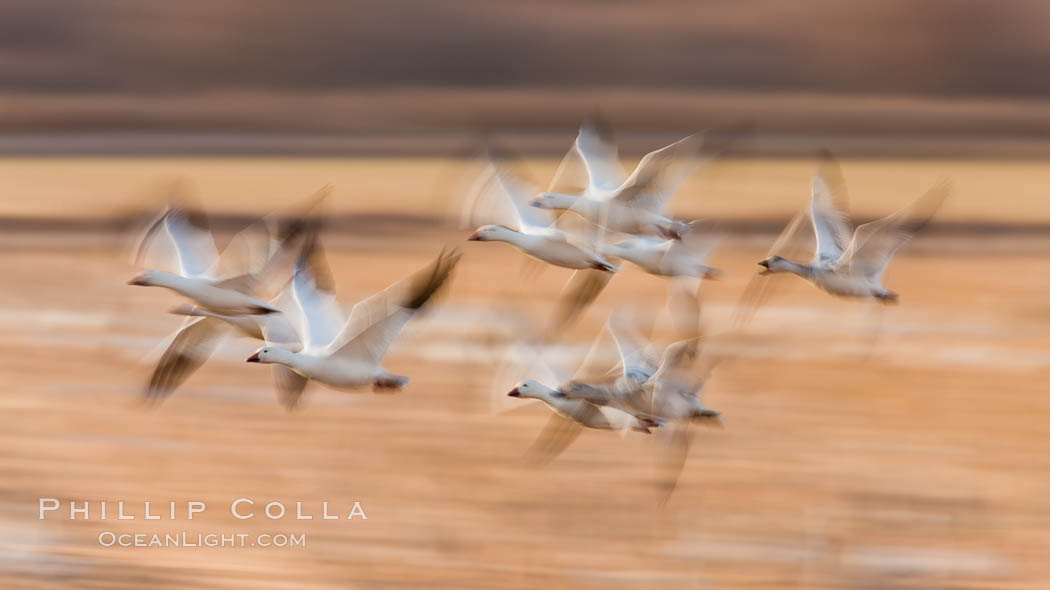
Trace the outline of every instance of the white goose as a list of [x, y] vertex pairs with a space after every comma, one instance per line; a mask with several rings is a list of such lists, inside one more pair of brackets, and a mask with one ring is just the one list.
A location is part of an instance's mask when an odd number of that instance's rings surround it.
[[594, 269], [612, 272], [618, 270], [597, 252], [595, 235], [585, 236], [575, 235], [555, 227], [553, 217], [537, 209], [528, 206], [528, 200], [536, 191], [504, 167], [490, 158], [486, 161], [484, 169], [470, 194], [464, 210], [464, 221], [473, 224], [481, 221], [489, 224], [480, 226], [467, 239], [471, 241], [501, 241], [509, 243], [531, 257], [553, 265], [573, 269]]
[[[852, 231], [847, 212], [848, 197], [840, 170], [830, 154], [825, 154], [824, 161], [813, 180], [809, 213], [816, 242], [815, 255], [807, 265], [773, 254], [757, 263], [766, 269], [759, 274], [784, 273], [796, 274], [832, 295], [873, 299], [886, 303], [896, 303], [899, 295], [880, 284], [883, 273], [897, 251], [928, 223], [941, 204], [952, 193], [952, 184], [946, 180], [941, 180], [908, 206], [884, 218], [861, 225]], [[778, 245], [790, 243], [803, 226], [801, 213], [788, 226], [777, 241]]]
[[722, 426], [721, 412], [703, 406], [699, 401], [699, 397], [714, 366], [714, 362], [698, 363], [700, 335], [668, 345], [659, 364], [653, 362], [650, 344], [620, 318], [613, 317], [607, 326], [615, 341], [620, 354], [619, 368], [609, 373], [611, 380], [605, 383], [573, 381], [562, 386], [555, 396], [570, 400], [585, 401], [593, 405], [616, 408], [632, 415], [647, 424], [656, 424], [669, 431], [667, 438], [668, 448], [661, 461], [663, 476], [658, 482], [662, 492], [661, 502], [667, 501], [676, 486], [692, 444], [692, 425], [699, 424]]
[[603, 254], [613, 258], [627, 260], [650, 275], [671, 277], [717, 278], [722, 272], [704, 263], [722, 237], [697, 230], [695, 221], [680, 239], [665, 239], [643, 236], [633, 236], [619, 242], [602, 244], [600, 248]]
[[560, 388], [558, 395], [573, 400], [584, 400], [596, 405], [614, 407], [642, 419], [660, 423], [671, 421], [712, 421], [721, 424], [721, 413], [700, 404], [699, 397], [712, 367], [697, 369], [700, 341], [699, 336], [673, 343], [665, 349], [658, 365], [654, 362], [650, 352], [651, 346], [635, 330], [620, 319], [614, 317], [606, 324], [620, 354], [620, 361], [617, 369], [607, 375], [612, 378], [604, 383], [578, 380], [571, 381]]
[[216, 313], [227, 315], [254, 315], [275, 313], [281, 311], [266, 301], [251, 294], [254, 283], [253, 273], [245, 273], [223, 278], [219, 276], [221, 261], [205, 215], [199, 211], [170, 207], [150, 226], [140, 241], [137, 258], [141, 259], [143, 253], [161, 229], [165, 231], [176, 251], [179, 269], [178, 274], [160, 270], [145, 270], [128, 281], [129, 285], [163, 287], [173, 291]]
[[[699, 150], [703, 142], [703, 135], [692, 135], [645, 155], [630, 175], [626, 175], [618, 159], [618, 149], [607, 126], [593, 119], [582, 124], [573, 146], [562, 161], [548, 191], [540, 193], [531, 203], [535, 208], [572, 211], [593, 223], [599, 223], [609, 230], [621, 233], [659, 235], [678, 238], [687, 228], [686, 223], [665, 217], [663, 210], [669, 199], [697, 167]], [[562, 185], [572, 187], [564, 190], [579, 192], [570, 194], [555, 190]]]
[[[278, 291], [266, 304], [283, 313], [289, 310], [292, 297], [289, 278], [296, 251], [305, 236], [317, 230], [320, 222], [315, 211], [331, 189], [326, 186], [310, 198], [280, 215], [275, 214], [261, 219], [235, 235], [213, 266], [216, 270], [221, 268], [241, 278], [237, 280], [256, 291]], [[156, 403], [167, 397], [208, 360], [231, 327], [244, 336], [287, 346], [297, 350], [300, 346], [296, 330], [285, 313], [242, 315], [225, 314], [199, 306], [182, 304], [171, 310], [174, 314], [187, 316], [187, 320], [171, 339], [152, 374], [145, 392], [146, 403]], [[275, 366], [273, 372], [280, 399], [288, 408], [294, 406], [301, 389], [290, 370]], [[139, 257], [150, 244], [151, 235], [163, 225], [179, 227], [178, 213], [167, 211], [150, 229], [142, 240]], [[206, 250], [215, 243], [198, 235], [194, 238]]]
[[246, 362], [275, 363], [287, 366], [304, 380], [314, 380], [338, 389], [353, 389], [371, 386], [376, 389], [401, 389], [409, 382], [408, 377], [390, 373], [381, 367], [380, 362], [402, 329], [448, 279], [460, 256], [456, 253], [439, 255], [431, 265], [409, 278], [406, 285], [397, 284], [355, 305], [345, 321], [334, 295], [331, 275], [322, 260], [317, 239], [310, 239], [297, 262], [292, 290], [303, 320], [301, 334], [302, 350], [296, 351], [273, 344], [266, 345], [247, 358]]
[[[553, 410], [547, 423], [528, 452], [527, 457], [534, 463], [545, 464], [565, 450], [585, 428], [621, 431], [632, 430], [649, 434], [650, 428], [659, 426], [655, 422], [639, 418], [612, 406], [595, 404], [581, 399], [569, 399], [558, 389], [552, 388], [533, 378], [520, 382], [508, 393], [507, 397], [538, 400]], [[523, 370], [530, 374], [545, 373], [547, 378], [557, 381], [564, 381], [537, 355], [535, 363]], [[521, 362], [520, 355], [526, 351], [517, 350], [509, 354], [515, 365]], [[576, 371], [578, 375], [591, 361], [592, 352]]]

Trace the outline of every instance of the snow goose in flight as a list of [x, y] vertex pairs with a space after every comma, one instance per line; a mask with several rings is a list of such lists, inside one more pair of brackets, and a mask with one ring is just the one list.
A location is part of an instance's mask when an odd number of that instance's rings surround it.
[[689, 136], [644, 156], [631, 174], [627, 177], [618, 159], [618, 150], [607, 125], [593, 118], [582, 125], [574, 144], [563, 160], [548, 191], [540, 193], [531, 203], [534, 207], [552, 210], [571, 211], [594, 223], [599, 223], [609, 230], [622, 233], [657, 235], [676, 238], [689, 228], [686, 223], [666, 217], [662, 212], [670, 198], [699, 165], [699, 153], [704, 137], [699, 134]]
[[[143, 254], [159, 232], [164, 231], [174, 248], [178, 263], [178, 274], [160, 270], [146, 270], [131, 279], [127, 284], [139, 286], [155, 286], [169, 289], [191, 300], [201, 307], [222, 315], [254, 315], [275, 313], [280, 311], [264, 300], [251, 293], [255, 289], [256, 273], [240, 267], [232, 276], [220, 277], [224, 262], [219, 255], [205, 215], [200, 210], [177, 207], [169, 207], [148, 229], [140, 241], [137, 258], [141, 259]], [[287, 233], [282, 239], [290, 237]]]
[[404, 285], [399, 283], [355, 305], [345, 321], [335, 298], [330, 274], [319, 257], [319, 243], [313, 238], [305, 246], [298, 260], [292, 289], [302, 318], [302, 349], [297, 352], [275, 344], [266, 345], [247, 358], [247, 362], [280, 364], [290, 368], [304, 380], [314, 380], [337, 389], [353, 389], [370, 386], [377, 389], [399, 389], [407, 385], [410, 378], [390, 373], [379, 365], [389, 347], [409, 320], [421, 309], [448, 279], [460, 256], [443, 252], [426, 268], [409, 278]]
[[654, 360], [651, 344], [620, 317], [613, 316], [607, 326], [621, 355], [618, 367], [609, 373], [611, 381], [602, 382], [576, 380], [564, 385], [556, 395], [570, 400], [585, 401], [593, 405], [616, 408], [648, 423], [662, 425], [668, 432], [669, 451], [662, 457], [661, 501], [666, 501], [676, 486], [691, 445], [693, 423], [722, 426], [721, 413], [701, 405], [699, 397], [717, 361], [706, 359], [700, 363], [700, 335], [676, 342], [666, 347], [658, 364]]
[[[813, 179], [809, 215], [816, 242], [815, 254], [808, 263], [797, 262], [773, 252], [758, 264], [763, 267], [762, 276], [774, 273], [791, 273], [800, 276], [826, 292], [838, 296], [873, 299], [885, 303], [898, 303], [898, 294], [884, 287], [881, 282], [883, 273], [897, 251], [925, 226], [952, 191], [952, 183], [942, 179], [921, 196], [906, 207], [888, 216], [859, 226], [852, 232], [847, 210], [847, 194], [840, 170], [830, 154], [825, 154], [823, 163]], [[785, 230], [777, 242], [780, 246], [794, 240], [794, 235], [804, 231], [804, 224], [799, 215]]]
[[[145, 394], [146, 403], [157, 403], [173, 393], [183, 382], [206, 362], [220, 343], [232, 330], [244, 336], [285, 346], [294, 350], [301, 348], [296, 329], [287, 313], [276, 313], [249, 315], [231, 315], [188, 304], [180, 304], [171, 311], [175, 314], [187, 316], [185, 323], [173, 336], [151, 375]], [[304, 237], [318, 230], [320, 222], [316, 215], [316, 209], [329, 190], [325, 187], [304, 204], [297, 205], [282, 215], [275, 214], [264, 218], [238, 233], [225, 248], [218, 266], [237, 265], [240, 270], [251, 269], [251, 282], [256, 291], [277, 291], [276, 295], [266, 303], [273, 308], [285, 312], [293, 309], [290, 275], [295, 258], [294, 247], [302, 242]], [[280, 400], [288, 407], [293, 407], [302, 388], [289, 369], [275, 364], [273, 372]]]
[[613, 317], [606, 325], [615, 342], [620, 358], [616, 369], [607, 373], [611, 380], [595, 381], [574, 380], [564, 385], [559, 394], [569, 399], [581, 399], [597, 405], [611, 406], [640, 418], [662, 423], [669, 421], [713, 420], [720, 422], [721, 413], [701, 405], [699, 398], [713, 364], [703, 370], [697, 369], [701, 339], [698, 335], [669, 345], [656, 363], [651, 344], [621, 318]]
[[[595, 404], [581, 399], [568, 399], [560, 389], [547, 386], [542, 381], [570, 384], [575, 382], [565, 378], [567, 372], [558, 370], [562, 363], [547, 363], [538, 350], [526, 344], [524, 349], [516, 346], [508, 352], [508, 359], [515, 368], [514, 372], [532, 377], [516, 384], [505, 397], [538, 400], [548, 406], [552, 411], [547, 423], [526, 455], [530, 462], [536, 464], [548, 463], [566, 449], [585, 428], [621, 431], [631, 430], [648, 433], [650, 428], [657, 427], [657, 423], [636, 417], [610, 405]], [[595, 362], [596, 351], [594, 347], [576, 370], [576, 377], [588, 373]], [[522, 358], [532, 357], [532, 363], [523, 363]], [[504, 373], [499, 379], [506, 378]]]
[[554, 219], [550, 214], [528, 206], [528, 200], [536, 191], [522, 180], [516, 177], [504, 166], [490, 157], [486, 159], [483, 171], [469, 195], [464, 208], [463, 222], [474, 224], [480, 222], [488, 224], [478, 227], [467, 239], [471, 241], [501, 241], [509, 243], [531, 257], [553, 265], [573, 269], [594, 269], [612, 272], [618, 270], [597, 252], [597, 229], [592, 230], [583, 235], [570, 232], [554, 226]]

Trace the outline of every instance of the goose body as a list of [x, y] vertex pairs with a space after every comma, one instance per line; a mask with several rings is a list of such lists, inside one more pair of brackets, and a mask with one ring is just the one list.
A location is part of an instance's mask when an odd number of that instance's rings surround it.
[[569, 242], [562, 232], [552, 228], [539, 232], [528, 233], [516, 231], [504, 226], [489, 225], [481, 227], [468, 238], [471, 241], [501, 241], [511, 244], [529, 256], [537, 260], [561, 267], [579, 270], [584, 269], [594, 269], [612, 271], [617, 268], [595, 252], [584, 249]]
[[608, 430], [620, 430], [625, 428], [648, 433], [650, 424], [644, 423], [636, 417], [612, 407], [604, 407], [585, 400], [568, 398], [559, 391], [535, 381], [529, 380], [519, 384], [509, 392], [508, 396], [542, 401], [560, 416], [588, 428]]
[[528, 206], [528, 197], [535, 192], [521, 180], [493, 161], [488, 161], [482, 174], [479, 178], [464, 211], [465, 221], [496, 221], [479, 227], [468, 237], [468, 241], [497, 241], [509, 243], [530, 257], [556, 266], [579, 270], [584, 269], [616, 270], [615, 266], [606, 260], [598, 251], [596, 241], [587, 242], [584, 236], [576, 236], [554, 226], [554, 219], [549, 214]]
[[659, 365], [653, 364], [645, 350], [648, 346], [632, 331], [611, 321], [609, 327], [620, 353], [619, 369], [611, 382], [600, 384], [572, 380], [561, 388], [557, 395], [570, 399], [584, 400], [596, 405], [613, 407], [647, 421], [658, 423], [714, 418], [720, 420], [720, 413], [702, 405], [698, 399], [706, 382], [687, 371], [697, 355], [698, 339], [694, 338], [676, 342], [665, 349]]
[[897, 303], [898, 295], [881, 284], [882, 276], [896, 252], [926, 225], [952, 190], [951, 183], [942, 180], [905, 208], [884, 218], [864, 224], [852, 229], [847, 212], [845, 184], [835, 161], [828, 154], [813, 180], [808, 214], [817, 243], [810, 263], [802, 263], [774, 254], [780, 244], [790, 241], [803, 225], [799, 216], [784, 231], [767, 258], [757, 263], [765, 269], [761, 274], [788, 273], [798, 275], [828, 293], [836, 296], [873, 299], [889, 303]]
[[247, 358], [246, 362], [276, 364], [287, 367], [304, 380], [316, 381], [336, 389], [352, 390], [370, 386], [376, 389], [400, 389], [408, 384], [409, 377], [392, 374], [381, 367], [381, 361], [401, 330], [447, 280], [460, 255], [442, 253], [430, 266], [411, 278], [405, 289], [395, 289], [396, 285], [355, 305], [348, 319], [344, 320], [332, 290], [332, 281], [316, 240], [312, 239], [303, 249], [296, 266], [292, 289], [302, 320], [300, 340], [304, 345], [297, 352], [275, 344], [266, 345]]
[[687, 227], [687, 223], [666, 217], [660, 213], [622, 204], [610, 199], [618, 194], [614, 192], [599, 196], [571, 195], [553, 192], [542, 192], [531, 202], [532, 206], [544, 209], [570, 211], [579, 215], [590, 222], [602, 225], [609, 231], [637, 235], [680, 236]]
[[[696, 167], [702, 136], [692, 135], [645, 155], [631, 174], [627, 175], [619, 161], [618, 149], [607, 125], [595, 120], [589, 120], [582, 125], [573, 146], [563, 160], [548, 191], [540, 193], [530, 204], [537, 208], [572, 212], [593, 223], [615, 232], [679, 237], [687, 228], [687, 224], [665, 216], [662, 211], [672, 195]], [[570, 194], [553, 190], [560, 183], [582, 188], [582, 192]]]
[[703, 262], [714, 244], [703, 248], [690, 248], [680, 239], [663, 239], [640, 236], [635, 236], [619, 242], [602, 245], [602, 252], [610, 257], [623, 259], [634, 264], [647, 273], [658, 276], [679, 277], [711, 278], [719, 274], [717, 270]]
[[[168, 208], [150, 227], [140, 241], [139, 248], [140, 256], [158, 233], [162, 231], [167, 235], [178, 259], [178, 274], [161, 270], [145, 270], [128, 281], [129, 285], [162, 287], [179, 294], [202, 307], [223, 315], [256, 315], [274, 313], [281, 311], [264, 300], [251, 294], [255, 278], [252, 273], [237, 274], [231, 277], [218, 277], [219, 269], [222, 263], [204, 213], [176, 208]], [[267, 265], [286, 249], [286, 243], [282, 243], [271, 255]], [[247, 230], [237, 237], [246, 239]], [[286, 242], [290, 242], [290, 236], [284, 236]]]
[[222, 315], [253, 315], [277, 313], [281, 311], [261, 299], [236, 290], [224, 287], [221, 282], [203, 277], [189, 277], [158, 270], [152, 270], [141, 273], [129, 281], [129, 284], [139, 286], [155, 286], [169, 289], [207, 309]]

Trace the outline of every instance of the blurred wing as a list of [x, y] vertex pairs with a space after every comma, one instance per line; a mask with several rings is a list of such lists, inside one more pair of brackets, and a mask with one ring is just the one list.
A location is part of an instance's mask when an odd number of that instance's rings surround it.
[[645, 155], [627, 181], [626, 186], [618, 192], [614, 198], [622, 204], [628, 205], [654, 213], [661, 213], [669, 199], [700, 164], [699, 156], [704, 134], [694, 134]]
[[278, 297], [270, 301], [271, 305], [284, 312], [279, 314], [268, 314], [264, 316], [253, 316], [258, 318], [262, 335], [266, 343], [273, 344], [290, 351], [297, 352], [303, 349], [303, 341], [300, 335], [301, 327], [294, 322], [300, 314], [292, 312], [295, 307], [294, 298], [291, 293], [291, 287], [283, 291]]
[[603, 377], [607, 377], [620, 368], [619, 358], [613, 357], [610, 353], [609, 342], [605, 335], [607, 330], [602, 330], [594, 340], [586, 355], [580, 363], [572, 376], [571, 381], [585, 381], [591, 383]]
[[447, 281], [460, 258], [460, 254], [442, 252], [432, 264], [412, 276], [407, 284], [405, 297], [392, 308], [382, 299], [375, 300], [371, 307], [363, 310], [355, 317], [358, 306], [351, 312], [351, 320], [344, 329], [354, 329], [354, 322], [362, 322], [362, 314], [379, 314], [384, 309], [389, 310], [386, 315], [366, 327], [343, 344], [341, 333], [331, 349], [331, 354], [358, 359], [363, 359], [373, 364], [378, 364], [405, 325], [430, 299]]
[[279, 402], [288, 410], [292, 410], [297, 407], [308, 381], [307, 378], [287, 367], [279, 364], [273, 364], [272, 373]]
[[259, 248], [251, 262], [251, 267], [253, 294], [266, 298], [271, 298], [279, 295], [289, 283], [294, 271], [295, 263], [303, 245], [320, 231], [323, 224], [322, 219], [321, 208], [331, 190], [331, 186], [326, 186], [282, 213], [270, 215], [259, 222], [266, 237], [266, 248]]
[[515, 175], [501, 163], [490, 159], [486, 163], [470, 191], [463, 210], [462, 221], [463, 226], [475, 226], [483, 224], [503, 225], [519, 231], [548, 227], [552, 222], [551, 216], [544, 210], [534, 207], [529, 204], [538, 192], [534, 187]]
[[536, 466], [542, 466], [547, 464], [559, 455], [574, 442], [584, 428], [581, 424], [556, 412], [552, 412], [550, 417], [542, 432], [526, 453], [526, 459], [529, 464]]
[[334, 294], [334, 283], [331, 272], [318, 239], [312, 235], [303, 247], [298, 258], [292, 282], [292, 292], [300, 313], [301, 333], [304, 350], [315, 350], [329, 346], [334, 340], [342, 327], [344, 322], [343, 314]]
[[852, 236], [852, 228], [849, 220], [848, 195], [845, 182], [839, 166], [831, 154], [825, 151], [821, 165], [812, 182], [811, 199], [811, 216], [817, 243], [814, 263], [828, 263], [839, 259], [849, 244]]
[[813, 234], [808, 222], [810, 216], [808, 211], [804, 210], [796, 214], [791, 220], [768, 251], [767, 256], [779, 255], [785, 258], [797, 260], [804, 257], [808, 240]]
[[690, 450], [692, 439], [692, 432], [689, 423], [677, 423], [670, 430], [670, 438], [668, 442], [668, 447], [661, 462], [662, 476], [659, 483], [660, 503], [664, 504], [668, 501], [678, 483]]
[[[742, 328], [750, 322], [759, 308], [766, 303], [773, 292], [775, 287], [782, 277], [778, 275], [764, 275], [757, 272], [750, 280], [744, 290], [733, 313], [733, 325], [737, 328]], [[794, 260], [803, 259], [807, 238], [812, 235], [806, 223], [809, 216], [804, 209], [794, 216], [779, 236], [767, 253], [767, 257], [775, 255]]]
[[665, 390], [675, 390], [679, 392], [692, 392], [699, 388], [698, 377], [695, 371], [700, 352], [700, 341], [698, 337], [672, 343], [665, 350], [659, 367], [653, 376], [652, 381], [666, 384]]
[[679, 277], [672, 277], [668, 301], [668, 307], [675, 330], [684, 338], [698, 337], [701, 328], [701, 309], [699, 295], [699, 289], [702, 281], [700, 277], [681, 276]]
[[546, 339], [550, 340], [554, 334], [571, 326], [579, 317], [596, 299], [608, 284], [615, 274], [609, 272], [588, 269], [575, 271], [563, 289], [552, 318], [546, 331]]
[[872, 280], [879, 280], [886, 267], [899, 248], [905, 244], [918, 232], [928, 224], [932, 217], [953, 190], [953, 184], [946, 179], [942, 179], [918, 199], [903, 209], [885, 218], [864, 224], [858, 227], [847, 251], [842, 257], [842, 264], [849, 264], [850, 274]]
[[215, 264], [219, 257], [213, 236], [208, 226], [207, 218], [200, 210], [170, 209], [165, 217], [165, 227], [176, 249], [181, 275], [189, 277], [205, 277]]
[[210, 358], [221, 338], [227, 332], [227, 324], [216, 318], [206, 317], [191, 320], [177, 333], [163, 354], [152, 374], [145, 393], [145, 400], [149, 403], [158, 403], [175, 391], [182, 383]]
[[564, 194], [577, 195], [587, 191], [589, 184], [589, 177], [584, 159], [575, 143], [567, 152], [560, 162], [548, 186], [548, 191]]
[[649, 343], [645, 339], [622, 313], [612, 315], [607, 325], [620, 354], [620, 365], [624, 375], [633, 370], [651, 373], [657, 368], [650, 357], [647, 351]]
[[619, 161], [618, 149], [615, 142], [611, 127], [604, 119], [594, 115], [582, 124], [573, 147], [579, 155], [587, 172], [588, 186], [603, 190], [612, 190], [622, 185], [628, 176]]
[[241, 275], [253, 275], [260, 270], [271, 255], [271, 233], [265, 222], [261, 220], [250, 225], [239, 232], [231, 239], [208, 272], [209, 276], [218, 279], [232, 278]]

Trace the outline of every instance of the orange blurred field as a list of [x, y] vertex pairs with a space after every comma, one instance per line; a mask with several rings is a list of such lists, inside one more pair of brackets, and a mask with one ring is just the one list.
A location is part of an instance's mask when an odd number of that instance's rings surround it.
[[[730, 330], [732, 308], [774, 235], [732, 236], [712, 260], [729, 274], [702, 290], [710, 350], [730, 355], [707, 388], [704, 402], [725, 413], [726, 428], [700, 430], [677, 489], [665, 507], [658, 503], [663, 436], [588, 432], [548, 468], [529, 468], [521, 458], [546, 421], [548, 411], [537, 403], [505, 415], [491, 411], [510, 385], [494, 382], [502, 348], [537, 318], [546, 317], [568, 272], [550, 269], [533, 279], [522, 277], [521, 256], [504, 244], [462, 243], [463, 234], [447, 228], [393, 222], [327, 240], [339, 292], [346, 301], [372, 293], [422, 265], [445, 244], [461, 244], [465, 255], [449, 294], [393, 349], [386, 366], [413, 379], [399, 395], [346, 394], [311, 385], [303, 409], [289, 414], [277, 406], [268, 370], [242, 361], [258, 344], [233, 339], [165, 404], [148, 410], [137, 403], [150, 369], [148, 360], [180, 320], [164, 312], [177, 300], [167, 293], [124, 285], [131, 274], [122, 237], [92, 230], [62, 235], [13, 230], [0, 238], [0, 266], [8, 275], [0, 300], [0, 585], [6, 588], [902, 588], [1043, 589], [1050, 574], [1045, 557], [1050, 541], [1050, 440], [1048, 433], [1050, 357], [1046, 236], [927, 235], [908, 246], [891, 266], [886, 281], [903, 299], [879, 318], [868, 305], [835, 300], [802, 283], [780, 292], [742, 334]], [[2, 216], [109, 216], [167, 177], [185, 173], [213, 211], [260, 213], [332, 182], [334, 212], [399, 215], [444, 212], [448, 161], [314, 160], [9, 160], [0, 162]], [[1050, 169], [1040, 162], [845, 161], [844, 168], [859, 215], [886, 214], [944, 174], [956, 178], [960, 194], [942, 211], [944, 220], [1042, 224], [1050, 221]], [[739, 219], [784, 217], [805, 201], [813, 162], [744, 160], [721, 163], [692, 181], [674, 205], [681, 213]], [[193, 521], [37, 520], [38, 498], [126, 502], [205, 501], [209, 510]], [[169, 532], [306, 533], [305, 548], [126, 548], [98, 546], [99, 532]], [[565, 339], [567, 354], [582, 356], [606, 317], [623, 302], [659, 309], [667, 282], [630, 270], [619, 276]], [[368, 521], [235, 520], [226, 507], [239, 497], [342, 507], [361, 501]]]

